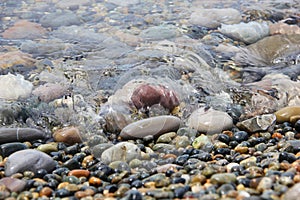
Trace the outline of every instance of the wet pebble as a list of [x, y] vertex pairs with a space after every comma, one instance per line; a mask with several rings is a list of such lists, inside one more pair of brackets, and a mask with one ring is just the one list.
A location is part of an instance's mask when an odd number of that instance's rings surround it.
[[11, 192], [20, 192], [25, 188], [26, 184], [27, 183], [23, 180], [22, 180], [15, 178], [9, 177], [5, 177], [0, 179], [0, 185], [4, 184], [6, 188]]
[[291, 117], [295, 116], [300, 115], [300, 107], [298, 106], [292, 106], [290, 107], [285, 107], [281, 109], [276, 112], [275, 113], [276, 117], [276, 121], [279, 123], [288, 122], [290, 121]]
[[225, 112], [215, 110], [212, 108], [208, 109], [204, 107], [197, 110], [192, 113], [188, 120], [188, 126], [197, 130], [200, 132], [205, 132], [203, 133], [211, 134], [220, 133], [221, 131], [230, 129], [233, 125], [233, 121], [231, 117]]
[[26, 144], [17, 142], [13, 142], [15, 143], [10, 143], [2, 144], [0, 147], [0, 153], [2, 157], [7, 157], [13, 153], [17, 151], [26, 149], [29, 147]]
[[40, 139], [44, 139], [47, 137], [46, 133], [38, 129], [30, 128], [0, 128], [0, 142], [1, 144], [11, 142], [17, 142], [32, 141]]
[[53, 133], [53, 138], [54, 138], [56, 142], [63, 142], [67, 144], [72, 145], [76, 143], [81, 143], [82, 141], [82, 139], [78, 128], [76, 127], [74, 127], [70, 126], [72, 127], [67, 127], [58, 130]]
[[49, 172], [53, 170], [55, 168], [56, 164], [51, 157], [44, 153], [39, 151], [30, 149], [26, 149], [26, 150], [17, 151], [9, 156], [5, 164], [5, 174], [6, 176], [10, 176], [14, 174], [19, 172], [23, 172], [27, 170], [29, 170], [35, 173], [40, 169], [45, 169]]
[[236, 176], [234, 174], [230, 173], [220, 173], [218, 174], [213, 174], [211, 178], [210, 179], [211, 183], [216, 184], [234, 183], [236, 182]]
[[138, 146], [132, 143], [128, 142], [121, 142], [107, 149], [103, 152], [101, 156], [101, 160], [105, 163], [108, 164], [114, 161], [124, 161], [129, 162], [132, 160], [141, 156], [141, 151]]
[[245, 120], [236, 124], [237, 127], [241, 129], [252, 133], [260, 131], [265, 131], [269, 130], [271, 131], [274, 126], [276, 122], [276, 116], [273, 114], [264, 114], [266, 115], [262, 115], [254, 117], [250, 119]]
[[168, 132], [175, 131], [178, 129], [181, 122], [180, 119], [174, 116], [170, 116], [164, 115], [166, 116], [162, 116], [152, 117], [134, 122], [130, 124], [123, 128], [120, 134], [121, 139], [142, 138], [151, 135], [156, 137], [164, 133]]

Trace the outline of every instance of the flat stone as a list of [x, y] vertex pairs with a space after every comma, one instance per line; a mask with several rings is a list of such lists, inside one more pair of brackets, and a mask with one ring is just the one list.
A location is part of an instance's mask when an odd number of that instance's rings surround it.
[[231, 129], [233, 125], [233, 121], [231, 117], [225, 112], [215, 110], [211, 108], [208, 109], [204, 107], [203, 107], [194, 111], [190, 116], [187, 123], [188, 127], [198, 130], [200, 132], [210, 134], [220, 133], [221, 131]]
[[40, 130], [32, 128], [0, 128], [0, 144], [11, 142], [18, 142], [31, 141], [39, 139], [44, 139], [47, 137], [46, 133]]
[[60, 129], [58, 130], [53, 133], [53, 137], [56, 142], [64, 142], [64, 143], [72, 145], [76, 143], [81, 143], [82, 141], [82, 139], [78, 128], [76, 127], [66, 127], [62, 129]]
[[12, 100], [16, 100], [20, 98], [28, 98], [31, 93], [33, 87], [32, 83], [24, 79], [24, 78], [22, 75], [18, 74], [16, 76], [11, 74], [6, 74], [8, 75], [4, 75], [0, 76], [0, 86], [1, 84], [0, 91], [0, 99]]
[[5, 163], [5, 174], [6, 176], [10, 176], [16, 173], [21, 173], [25, 171], [31, 171], [35, 173], [40, 169], [44, 169], [48, 172], [50, 172], [55, 168], [56, 164], [54, 160], [48, 155], [47, 154], [37, 150], [29, 149], [24, 150], [18, 151], [10, 155]]
[[236, 178], [235, 174], [231, 173], [221, 173], [217, 174], [213, 174], [211, 178], [210, 179], [211, 183], [214, 184], [219, 184], [234, 183], [236, 182]]
[[47, 83], [45, 84], [40, 86], [33, 90], [32, 94], [38, 97], [41, 101], [45, 102], [49, 102], [56, 99], [61, 97], [62, 96], [67, 92], [68, 88], [68, 87], [61, 85], [63, 84], [53, 83]]
[[13, 153], [17, 151], [26, 149], [29, 147], [23, 143], [17, 142], [13, 142], [11, 143], [7, 143], [0, 145], [0, 153], [3, 158], [7, 157]]
[[153, 117], [137, 121], [130, 124], [123, 128], [119, 136], [123, 139], [127, 139], [142, 138], [151, 135], [155, 137], [157, 137], [164, 133], [175, 131], [179, 128], [181, 122], [179, 118], [174, 116], [173, 116], [163, 115], [165, 116], [161, 116]]
[[17, 21], [14, 25], [3, 32], [2, 35], [4, 38], [13, 39], [33, 39], [40, 38], [44, 35], [45, 35], [47, 31], [39, 24], [25, 20], [19, 20], [21, 21]]
[[232, 8], [225, 8], [223, 9], [198, 9], [191, 14], [189, 22], [193, 24], [207, 27], [212, 28], [216, 28], [222, 24], [235, 24], [239, 23], [242, 19], [241, 13], [237, 10]]
[[269, 35], [269, 27], [267, 23], [265, 22], [263, 23], [255, 22], [243, 23], [231, 25], [222, 24], [221, 28], [218, 30], [225, 35], [234, 39], [237, 40], [241, 41], [247, 44], [251, 44], [256, 42], [261, 39]]
[[0, 53], [0, 68], [4, 69], [18, 65], [22, 65], [26, 67], [30, 67], [34, 65], [36, 61], [31, 55], [20, 51], [12, 51], [10, 52]]
[[108, 164], [115, 161], [124, 161], [129, 162], [134, 159], [137, 158], [137, 159], [140, 158], [141, 154], [141, 151], [138, 146], [132, 143], [126, 142], [121, 142], [109, 148], [102, 153], [101, 158], [102, 162], [103, 162], [106, 164]]
[[79, 17], [74, 13], [69, 11], [64, 11], [66, 12], [58, 12], [52, 13], [45, 15], [41, 18], [40, 23], [45, 27], [49, 27], [56, 28], [62, 26], [80, 25], [82, 23]]
[[0, 180], [0, 185], [5, 185], [6, 188], [11, 192], [20, 192], [24, 189], [26, 185], [26, 181], [15, 178], [9, 177], [5, 177], [1, 179]]
[[286, 192], [285, 193], [282, 198], [282, 200], [297, 200], [299, 199], [300, 189], [300, 183], [298, 183], [294, 185]]
[[43, 144], [42, 144], [37, 147], [37, 150], [41, 151], [45, 153], [55, 152], [58, 151], [58, 143], [54, 142], [49, 143]]
[[295, 116], [300, 115], [300, 106], [288, 106], [290, 107], [285, 107], [281, 109], [276, 112], [275, 111], [276, 119], [276, 120], [278, 123], [289, 122], [291, 117]]
[[264, 114], [266, 115], [262, 115], [251, 118], [237, 123], [237, 127], [248, 132], [254, 133], [254, 132], [271, 130], [274, 126], [276, 122], [276, 116], [273, 114]]
[[157, 26], [151, 27], [142, 31], [140, 34], [141, 37], [146, 40], [162, 40], [166, 39], [173, 38], [180, 35], [180, 34], [176, 27], [172, 25], [159, 25], [161, 26]]

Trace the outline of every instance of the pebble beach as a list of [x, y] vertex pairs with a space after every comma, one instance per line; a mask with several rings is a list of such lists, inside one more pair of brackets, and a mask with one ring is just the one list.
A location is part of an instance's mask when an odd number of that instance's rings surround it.
[[300, 200], [300, 3], [296, 0], [227, 1], [217, 0], [176, 0], [172, 1], [154, 0], [45, 0], [31, 0], [17, 1], [7, 0], [0, 3], [0, 199], [11, 200], [78, 200], [114, 200], [196, 199], [207, 200]]

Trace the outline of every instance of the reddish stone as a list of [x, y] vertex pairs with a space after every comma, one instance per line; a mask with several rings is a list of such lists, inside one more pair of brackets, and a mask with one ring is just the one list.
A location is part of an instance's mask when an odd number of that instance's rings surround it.
[[50, 197], [52, 195], [53, 191], [50, 187], [46, 187], [42, 188], [42, 189], [39, 193], [39, 195], [40, 197], [45, 196]]
[[79, 129], [75, 127], [66, 127], [62, 129], [60, 129], [54, 132], [53, 137], [56, 142], [63, 142], [72, 145], [76, 143], [81, 143], [82, 141], [80, 134]]
[[84, 177], [88, 177], [90, 173], [88, 170], [76, 169], [72, 170], [68, 173], [69, 176]]
[[156, 104], [160, 104], [167, 109], [172, 110], [177, 106], [179, 105], [179, 101], [177, 96], [174, 91], [170, 90], [167, 88], [163, 86], [153, 86], [146, 84], [144, 84], [135, 89], [131, 97], [131, 99], [134, 105], [137, 109], [146, 108]]
[[14, 25], [3, 32], [2, 35], [4, 38], [13, 39], [33, 39], [42, 37], [46, 32], [46, 29], [45, 29], [39, 24], [27, 21], [28, 20], [21, 20], [17, 22]]
[[0, 185], [5, 185], [8, 190], [12, 192], [19, 192], [23, 190], [25, 188], [26, 182], [22, 180], [15, 178], [9, 177], [5, 177], [1, 179], [0, 180]]

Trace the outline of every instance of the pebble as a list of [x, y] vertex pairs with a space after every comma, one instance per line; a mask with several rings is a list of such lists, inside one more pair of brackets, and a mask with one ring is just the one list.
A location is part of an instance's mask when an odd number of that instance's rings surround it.
[[6, 74], [8, 75], [1, 75], [0, 78], [0, 86], [1, 84], [0, 93], [0, 99], [12, 100], [16, 100], [20, 98], [27, 98], [31, 94], [33, 86], [32, 83], [26, 80], [25, 80], [23, 76], [19, 74], [15, 75], [11, 74]]
[[273, 114], [264, 114], [266, 115], [262, 115], [251, 118], [237, 123], [236, 126], [240, 129], [244, 130], [251, 133], [262, 131], [272, 131], [273, 128], [276, 122], [276, 116]]
[[192, 146], [196, 149], [200, 149], [205, 146], [207, 145], [211, 145], [212, 143], [208, 136], [207, 136], [203, 134], [202, 134], [199, 136], [193, 141]]
[[24, 190], [22, 189], [24, 189], [26, 185], [26, 181], [15, 178], [9, 177], [5, 177], [0, 179], [0, 185], [4, 184], [6, 188], [11, 192], [20, 192]]
[[50, 142], [52, 143], [42, 144], [37, 147], [37, 150], [41, 151], [45, 153], [56, 152], [58, 151], [58, 144], [55, 142]]
[[18, 142], [14, 142], [10, 143], [7, 143], [0, 145], [0, 153], [2, 157], [7, 157], [13, 153], [17, 151], [26, 149], [29, 147], [26, 144]]
[[179, 105], [179, 100], [176, 93], [166, 87], [162, 86], [154, 86], [146, 84], [142, 84], [137, 88], [133, 91], [131, 98], [132, 103], [134, 104], [137, 109], [146, 108], [156, 104], [160, 104], [161, 105], [165, 108], [170, 110], [171, 111], [177, 106]]
[[73, 145], [77, 143], [81, 143], [82, 141], [82, 140], [79, 129], [77, 127], [69, 126], [71, 127], [66, 127], [58, 130], [53, 133], [53, 137], [56, 142], [63, 142], [70, 145]]
[[44, 27], [59, 28], [57, 27], [64, 26], [79, 25], [83, 22], [82, 21], [75, 13], [65, 10], [67, 11], [54, 12], [43, 16], [40, 20], [41, 25]]
[[[253, 21], [248, 23], [243, 23], [230, 25], [222, 24], [221, 28], [218, 30], [222, 33], [227, 36], [243, 42], [247, 44], [251, 44], [256, 42], [261, 39], [269, 35], [269, 27], [267, 23], [265, 22], [261, 23]], [[251, 34], [248, 33], [251, 32]]]
[[191, 128], [193, 128], [201, 132], [208, 134], [214, 134], [222, 132], [220, 131], [231, 129], [233, 125], [233, 121], [231, 117], [225, 112], [215, 110], [212, 108], [206, 109], [208, 108], [203, 107], [194, 111], [190, 116], [188, 120], [187, 125]]
[[40, 101], [47, 102], [47, 103], [51, 101], [59, 98], [63, 96], [67, 91], [67, 87], [64, 86], [60, 84], [56, 83], [47, 83], [43, 85], [41, 85], [32, 91], [32, 94], [38, 97]]
[[31, 141], [41, 139], [45, 139], [47, 135], [46, 134], [46, 133], [38, 129], [30, 128], [0, 128], [0, 144], [11, 142], [18, 142]]
[[14, 39], [35, 39], [40, 38], [46, 34], [47, 32], [48, 31], [39, 24], [25, 20], [19, 20], [11, 27], [6, 30], [2, 33], [3, 38]]
[[173, 38], [180, 35], [180, 33], [177, 28], [176, 26], [170, 25], [159, 25], [161, 26], [157, 26], [151, 27], [142, 31], [141, 30], [140, 36], [145, 40], [149, 41], [158, 40], [162, 40], [166, 39]]
[[236, 182], [236, 176], [234, 174], [230, 173], [220, 173], [218, 174], [213, 174], [210, 179], [210, 182], [213, 184], [219, 184], [234, 183]]
[[300, 189], [300, 183], [298, 183], [296, 184], [289, 189], [283, 196], [282, 199], [285, 200], [297, 200], [299, 199]]
[[123, 128], [120, 134], [121, 139], [126, 139], [143, 138], [150, 135], [157, 137], [164, 133], [170, 132], [178, 130], [179, 127], [181, 122], [180, 119], [174, 116], [170, 116], [164, 115], [166, 116], [162, 116], [152, 117], [134, 122], [130, 124]]
[[5, 174], [6, 176], [10, 176], [16, 173], [23, 172], [29, 170], [35, 173], [40, 169], [44, 169], [50, 172], [55, 168], [56, 164], [54, 160], [51, 157], [44, 153], [36, 150], [31, 149], [28, 149], [24, 150], [18, 151], [10, 155], [5, 163]]
[[298, 106], [292, 106], [288, 107], [285, 107], [275, 112], [276, 118], [276, 120], [278, 123], [289, 122], [291, 117], [295, 116], [300, 115], [300, 107]]
[[124, 161], [129, 162], [132, 160], [141, 156], [141, 151], [138, 146], [132, 143], [128, 142], [121, 142], [107, 149], [102, 153], [101, 158], [102, 162], [106, 164], [108, 164], [115, 161]]
[[217, 9], [213, 8], [215, 9], [198, 9], [193, 12], [190, 17], [189, 21], [192, 25], [193, 24], [210, 28], [216, 28], [222, 24], [235, 24], [239, 23], [242, 19], [241, 13], [238, 10], [231, 8]]
[[157, 142], [158, 143], [169, 143], [175, 138], [176, 134], [175, 132], [169, 132], [171, 133], [166, 133], [158, 137]]
[[0, 69], [4, 69], [9, 68], [15, 66], [22, 65], [29, 68], [30, 67], [34, 65], [36, 61], [31, 55], [20, 51], [9, 51], [11, 52], [0, 53]]

